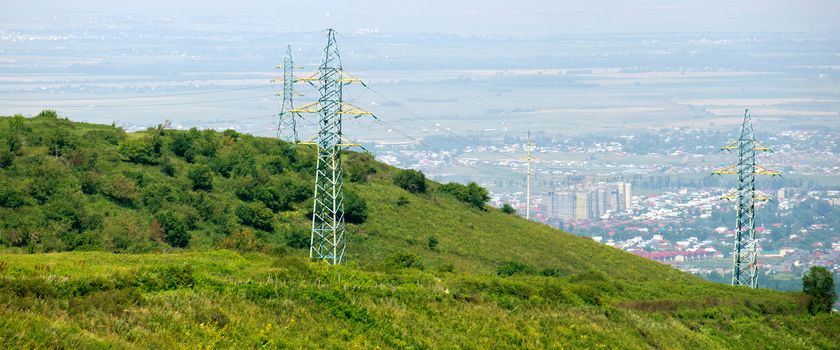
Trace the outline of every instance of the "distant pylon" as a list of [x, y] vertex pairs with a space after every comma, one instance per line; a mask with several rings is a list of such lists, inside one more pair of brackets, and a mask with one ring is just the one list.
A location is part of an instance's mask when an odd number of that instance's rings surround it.
[[282, 92], [276, 94], [282, 97], [282, 103], [278, 121], [277, 138], [283, 140], [297, 143], [299, 140], [297, 128], [297, 120], [300, 116], [299, 113], [294, 111], [294, 96], [296, 93], [294, 89], [295, 80], [294, 75], [295, 66], [293, 60], [290, 46], [287, 46], [286, 55], [282, 66], [275, 67], [283, 70], [283, 75], [282, 80], [283, 88]]
[[314, 75], [299, 80], [316, 83], [320, 94], [318, 101], [290, 111], [297, 112], [317, 112], [319, 116], [319, 129], [315, 142], [305, 142], [317, 146], [317, 156], [310, 251], [310, 258], [323, 259], [334, 265], [343, 262], [346, 249], [342, 164], [340, 154], [343, 148], [358, 145], [345, 142], [342, 132], [342, 115], [347, 114], [357, 116], [373, 114], [343, 101], [343, 86], [360, 80], [350, 77], [343, 71], [335, 38], [335, 32], [331, 29], [327, 29], [328, 40], [324, 52], [324, 59], [318, 70]]
[[749, 110], [746, 109], [738, 138], [720, 149], [729, 151], [738, 150], [738, 164], [714, 171], [716, 175], [730, 174], [738, 176], [737, 188], [723, 196], [723, 198], [736, 200], [736, 231], [733, 249], [733, 264], [732, 285], [746, 285], [756, 289], [758, 274], [757, 267], [758, 241], [755, 235], [755, 203], [768, 200], [768, 197], [757, 192], [755, 186], [755, 175], [765, 175], [776, 176], [780, 173], [766, 169], [756, 164], [756, 151], [772, 151], [767, 147], [763, 146], [755, 140]]
[[534, 148], [534, 144], [532, 143], [530, 135], [530, 131], [528, 131], [528, 140], [525, 148], [527, 152], [527, 156], [520, 159], [527, 161], [527, 170], [526, 177], [527, 175], [526, 186], [526, 219], [530, 220], [531, 204], [531, 184], [532, 170], [531, 166], [532, 162], [537, 159], [532, 156], [532, 152]]

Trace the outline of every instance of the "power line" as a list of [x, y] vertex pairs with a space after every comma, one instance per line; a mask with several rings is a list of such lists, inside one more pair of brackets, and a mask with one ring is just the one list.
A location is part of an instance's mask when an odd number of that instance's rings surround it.
[[121, 105], [117, 106], [113, 105], [52, 105], [48, 104], [36, 105], [5, 105], [2, 107], [13, 108], [60, 108], [75, 109], [89, 109], [94, 108], [98, 109], [121, 108], [139, 108], [156, 107], [173, 106], [196, 105], [250, 100], [264, 98], [274, 97], [274, 95], [259, 95], [257, 96], [253, 96], [238, 98], [220, 99], [216, 99], [208, 101], [177, 102], [169, 103], [144, 104], [126, 105]]
[[0, 101], [88, 101], [111, 100], [123, 100], [146, 99], [165, 97], [172, 97], [189, 96], [211, 94], [255, 89], [262, 88], [266, 88], [266, 86], [261, 85], [259, 86], [252, 86], [217, 90], [193, 92], [177, 93], [164, 94], [141, 96], [112, 97], [90, 98], [11, 98], [0, 98]]

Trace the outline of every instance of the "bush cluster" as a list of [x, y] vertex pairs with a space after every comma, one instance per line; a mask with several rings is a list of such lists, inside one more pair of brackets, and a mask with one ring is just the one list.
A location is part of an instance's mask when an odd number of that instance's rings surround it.
[[452, 182], [444, 185], [439, 188], [440, 192], [449, 194], [453, 196], [457, 199], [474, 207], [479, 209], [483, 209], [485, 205], [489, 200], [489, 192], [484, 188], [473, 182], [466, 185]]
[[426, 182], [425, 175], [419, 171], [411, 169], [401, 170], [394, 176], [393, 180], [394, 184], [412, 193], [426, 193]]

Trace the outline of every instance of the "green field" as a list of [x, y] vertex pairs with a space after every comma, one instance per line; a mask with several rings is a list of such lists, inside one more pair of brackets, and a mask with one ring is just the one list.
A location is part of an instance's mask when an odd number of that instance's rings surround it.
[[[309, 194], [313, 153], [304, 146], [294, 149], [279, 141], [228, 132], [187, 132], [155, 129], [130, 135], [109, 126], [79, 124], [46, 115], [31, 119], [0, 118], [0, 134], [5, 149], [22, 138], [23, 148], [0, 156], [8, 159], [0, 170], [0, 259], [0, 348], [576, 348], [687, 349], [744, 348], [825, 349], [840, 345], [840, 315], [808, 315], [806, 295], [761, 289], [755, 290], [710, 283], [667, 266], [489, 208], [475, 208], [440, 190], [440, 185], [429, 181], [427, 193], [410, 193], [392, 184], [397, 170], [358, 154], [346, 154], [347, 188], [365, 203], [364, 218], [356, 203], [354, 222], [348, 225], [348, 263], [335, 267], [307, 259]], [[202, 180], [200, 174], [210, 174], [210, 186]]]

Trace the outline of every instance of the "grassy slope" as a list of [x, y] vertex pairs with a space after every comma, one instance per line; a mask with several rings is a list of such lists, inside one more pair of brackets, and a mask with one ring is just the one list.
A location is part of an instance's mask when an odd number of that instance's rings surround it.
[[[735, 348], [755, 345], [784, 348], [831, 348], [840, 342], [840, 319], [835, 315], [808, 316], [804, 311], [802, 296], [765, 290], [750, 290], [709, 283], [656, 263], [495, 210], [479, 211], [440, 193], [413, 195], [389, 184], [394, 169], [378, 164], [378, 171], [367, 183], [347, 185], [367, 201], [370, 216], [363, 225], [349, 225], [348, 265], [332, 268], [305, 260], [306, 250], [274, 249], [272, 254], [215, 250], [220, 237], [209, 222], [192, 231], [194, 251], [144, 254], [117, 254], [93, 252], [0, 255], [0, 347], [235, 347], [406, 347], [429, 348], [447, 347], [482, 348], [533, 347], [578, 348]], [[530, 274], [496, 277], [496, 267], [508, 260], [556, 270], [553, 277]], [[420, 255], [425, 269], [401, 269], [381, 263], [396, 252]], [[146, 170], [150, 178], [186, 187], [184, 178], [162, 179], [156, 167], [116, 162], [103, 168]], [[111, 216], [139, 212], [95, 195], [86, 198]], [[276, 213], [278, 225], [307, 225], [301, 210]], [[216, 197], [232, 202], [232, 180], [217, 178]], [[283, 242], [277, 233], [264, 233], [266, 242]], [[433, 250], [428, 248], [427, 239], [433, 235], [441, 243]], [[99, 126], [76, 124], [78, 133]], [[408, 198], [408, 205], [397, 206], [399, 197]], [[27, 153], [45, 152], [33, 146]], [[139, 213], [133, 220], [149, 220]], [[176, 159], [177, 166], [190, 166]]]

